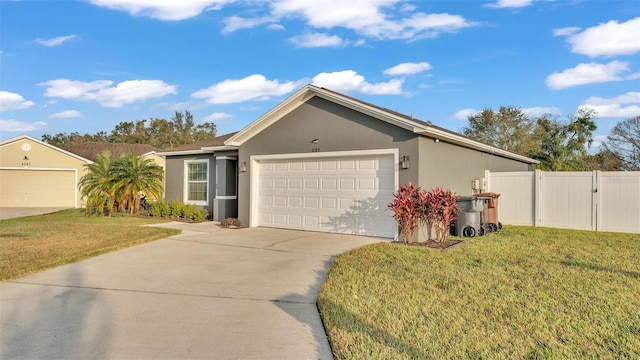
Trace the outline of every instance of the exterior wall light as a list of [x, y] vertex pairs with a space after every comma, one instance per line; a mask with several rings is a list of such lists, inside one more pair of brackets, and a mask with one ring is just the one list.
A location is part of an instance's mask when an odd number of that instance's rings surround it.
[[409, 158], [409, 156], [404, 155], [406, 156], [402, 156], [401, 161], [401, 168], [404, 169], [409, 169], [410, 165]]
[[239, 167], [239, 171], [242, 172], [246, 172], [247, 170], [247, 163], [245, 162], [241, 162], [243, 163], [240, 163]]

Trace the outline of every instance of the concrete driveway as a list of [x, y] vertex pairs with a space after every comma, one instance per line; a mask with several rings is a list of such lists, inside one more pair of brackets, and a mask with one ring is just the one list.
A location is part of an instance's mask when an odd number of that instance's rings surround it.
[[0, 220], [21, 217], [40, 215], [50, 213], [56, 212], [67, 208], [51, 207], [0, 207]]
[[221, 229], [211, 223], [192, 224], [170, 223], [162, 226], [183, 228], [183, 234], [107, 254], [6, 283], [0, 284], [0, 359], [176, 359], [331, 359], [332, 355], [316, 306], [317, 295], [335, 255], [357, 247], [386, 240], [375, 238], [262, 228], [233, 230]]

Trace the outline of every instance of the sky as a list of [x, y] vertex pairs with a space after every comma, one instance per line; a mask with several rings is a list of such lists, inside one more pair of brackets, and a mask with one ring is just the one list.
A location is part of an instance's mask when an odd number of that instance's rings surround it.
[[161, 0], [12, 1], [0, 0], [0, 141], [24, 134], [40, 139], [43, 134], [109, 132], [120, 122], [156, 118], [171, 119], [175, 111], [191, 110], [197, 123], [215, 122], [219, 135], [240, 130], [307, 84], [316, 84], [457, 132], [467, 125], [467, 117], [486, 108], [497, 110], [500, 106], [517, 106], [532, 117], [547, 113], [564, 122], [582, 107], [597, 110], [594, 150], [616, 123], [640, 114], [640, 1], [522, 0], [411, 1], [393, 0]]

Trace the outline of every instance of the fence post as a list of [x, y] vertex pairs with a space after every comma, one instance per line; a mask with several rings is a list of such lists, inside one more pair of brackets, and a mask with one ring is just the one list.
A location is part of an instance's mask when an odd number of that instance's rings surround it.
[[596, 220], [592, 222], [592, 230], [596, 231], [600, 231], [602, 224], [602, 213], [601, 208], [602, 200], [602, 192], [603, 190], [601, 185], [602, 183], [601, 170], [594, 170], [593, 173], [592, 205], [593, 210], [592, 213], [592, 219]]
[[490, 170], [485, 170], [485, 172], [483, 184], [484, 185], [486, 185], [486, 188], [483, 186], [483, 192], [488, 193], [486, 192], [491, 192], [491, 191]]
[[533, 226], [544, 226], [543, 215], [543, 207], [544, 205], [542, 200], [543, 198], [543, 180], [544, 171], [537, 169], [535, 170], [534, 179], [534, 222]]

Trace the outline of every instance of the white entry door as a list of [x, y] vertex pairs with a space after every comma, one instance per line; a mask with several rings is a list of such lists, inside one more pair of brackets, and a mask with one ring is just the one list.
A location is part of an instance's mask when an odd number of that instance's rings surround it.
[[387, 210], [387, 205], [391, 202], [396, 180], [395, 158], [393, 154], [378, 154], [286, 159], [267, 159], [258, 161], [258, 225], [269, 227], [387, 237], [392, 238], [396, 232], [396, 226], [391, 211]]

